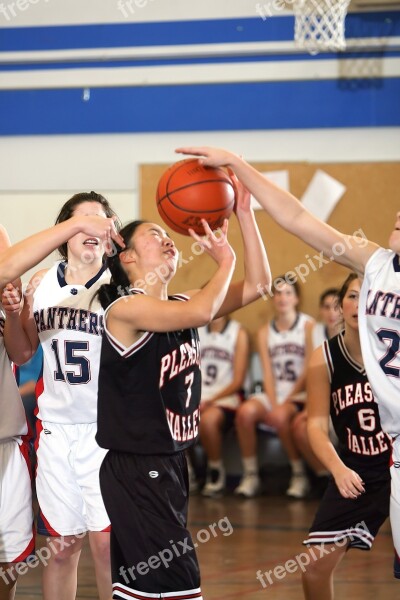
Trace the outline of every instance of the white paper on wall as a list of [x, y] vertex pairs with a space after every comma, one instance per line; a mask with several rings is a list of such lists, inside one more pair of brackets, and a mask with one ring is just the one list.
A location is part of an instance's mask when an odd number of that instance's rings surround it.
[[[261, 173], [267, 178], [280, 187], [288, 191], [289, 191], [289, 174], [288, 170], [278, 170], [274, 171], [270, 171]], [[251, 195], [251, 207], [254, 210], [261, 210], [262, 208], [256, 199]]]
[[304, 193], [301, 199], [303, 204], [313, 215], [326, 222], [337, 204], [347, 189], [343, 184], [322, 170], [318, 169], [315, 173], [312, 179]]

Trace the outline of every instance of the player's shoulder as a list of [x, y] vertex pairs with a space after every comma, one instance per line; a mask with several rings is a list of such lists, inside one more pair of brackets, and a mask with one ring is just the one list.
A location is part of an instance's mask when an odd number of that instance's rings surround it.
[[298, 323], [304, 326], [308, 323], [308, 324], [313, 325], [315, 324], [315, 318], [308, 314], [303, 312], [299, 312], [298, 315]]
[[395, 256], [395, 254], [392, 250], [381, 247], [377, 247], [375, 251], [371, 254], [365, 266], [365, 276], [373, 275], [381, 272], [383, 268], [393, 260]]
[[47, 268], [46, 269], [42, 269], [34, 273], [31, 278], [27, 289], [25, 293], [26, 293], [30, 290], [36, 290], [38, 287], [42, 282], [51, 269]]
[[323, 345], [327, 342], [325, 342], [319, 346], [312, 351], [308, 365], [308, 369], [313, 368], [319, 367], [326, 364], [326, 352], [327, 348]]

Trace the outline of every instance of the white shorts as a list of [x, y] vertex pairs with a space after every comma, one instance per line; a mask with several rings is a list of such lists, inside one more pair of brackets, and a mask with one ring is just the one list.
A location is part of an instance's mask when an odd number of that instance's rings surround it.
[[29, 458], [27, 445], [19, 437], [0, 442], [0, 563], [16, 563], [24, 560], [34, 552], [34, 543], [32, 497], [32, 490]]
[[[256, 399], [268, 412], [272, 410], [271, 405], [269, 398], [265, 392], [259, 392], [252, 395], [251, 396], [252, 399]], [[291, 398], [291, 401], [300, 406], [305, 403], [306, 398], [305, 393], [301, 392]], [[277, 406], [284, 404], [286, 398], [281, 398], [277, 397]]]
[[393, 539], [394, 547], [397, 555], [400, 559], [400, 435], [393, 441], [392, 452], [392, 458], [390, 470], [391, 472], [391, 489], [390, 512], [390, 519]]
[[266, 393], [262, 392], [258, 392], [250, 396], [252, 400], [257, 400], [263, 407], [267, 412], [271, 412], [271, 404], [269, 398]]
[[[237, 393], [231, 394], [233, 395], [226, 396], [216, 401], [213, 405], [214, 406], [231, 410], [236, 410], [240, 405], [242, 401], [242, 396]], [[204, 405], [209, 401], [205, 399], [200, 402]]]
[[109, 531], [110, 522], [102, 500], [99, 482], [99, 469], [107, 450], [100, 448], [95, 440], [98, 423], [64, 425], [47, 422], [40, 422], [37, 440], [37, 460], [36, 489], [40, 510], [37, 529], [39, 534], [54, 536], [75, 535], [88, 531]]

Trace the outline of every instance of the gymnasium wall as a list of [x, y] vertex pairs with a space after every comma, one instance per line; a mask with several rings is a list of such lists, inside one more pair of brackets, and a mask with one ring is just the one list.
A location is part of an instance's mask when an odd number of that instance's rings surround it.
[[[400, 208], [399, 198], [400, 180], [400, 163], [285, 163], [254, 163], [255, 168], [263, 172], [287, 170], [291, 190], [297, 197], [301, 197], [318, 169], [343, 184], [346, 190], [329, 217], [328, 221], [330, 225], [356, 238], [355, 244], [363, 245], [366, 237], [387, 248], [388, 237], [394, 226], [395, 214]], [[273, 278], [290, 271], [296, 276], [301, 288], [301, 310], [314, 316], [318, 315], [319, 294], [326, 288], [341, 285], [348, 273], [347, 269], [320, 256], [318, 252], [282, 229], [262, 210], [256, 210], [256, 219], [267, 251]], [[194, 289], [202, 286], [209, 278], [211, 272], [215, 271], [215, 264], [209, 257], [198, 254], [192, 238], [173, 233], [173, 238], [181, 254], [178, 270], [171, 286], [173, 292]], [[156, 183], [165, 169], [165, 165], [142, 166], [141, 173], [141, 215], [149, 221], [160, 221], [154, 201]], [[259, 327], [274, 314], [270, 295], [264, 291], [259, 293], [260, 297], [258, 301], [236, 312], [234, 316], [247, 327], [254, 343]], [[229, 238], [237, 255], [237, 266], [234, 279], [241, 279], [243, 275], [243, 247], [239, 228], [235, 217], [230, 217]], [[337, 255], [341, 252], [341, 248], [337, 248]]]

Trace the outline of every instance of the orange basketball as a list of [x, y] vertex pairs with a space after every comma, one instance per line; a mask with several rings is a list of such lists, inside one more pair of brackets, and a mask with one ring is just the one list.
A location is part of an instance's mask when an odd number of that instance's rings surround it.
[[201, 222], [202, 218], [206, 220], [212, 230], [218, 229], [222, 225], [225, 218], [229, 218], [233, 210], [235, 201], [235, 190], [229, 175], [221, 168], [204, 167], [196, 158], [189, 158], [175, 163], [166, 170], [159, 180], [156, 197], [158, 210], [162, 219], [171, 229], [180, 234], [187, 235], [189, 227], [200, 235], [205, 233]]

